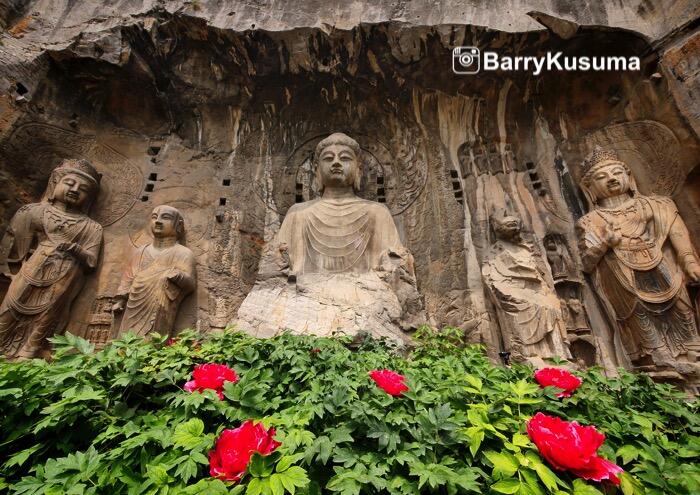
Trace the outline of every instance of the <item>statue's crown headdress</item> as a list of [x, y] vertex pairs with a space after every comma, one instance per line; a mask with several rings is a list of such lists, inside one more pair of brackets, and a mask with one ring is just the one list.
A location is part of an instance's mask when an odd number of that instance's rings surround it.
[[597, 169], [601, 166], [611, 163], [621, 163], [620, 159], [615, 151], [602, 148], [598, 145], [596, 145], [589, 155], [584, 159], [582, 170], [582, 176], [587, 177], [593, 170]]
[[92, 181], [97, 186], [99, 187], [102, 176], [94, 167], [90, 162], [84, 159], [66, 159], [54, 170], [56, 171], [66, 173], [76, 173]]

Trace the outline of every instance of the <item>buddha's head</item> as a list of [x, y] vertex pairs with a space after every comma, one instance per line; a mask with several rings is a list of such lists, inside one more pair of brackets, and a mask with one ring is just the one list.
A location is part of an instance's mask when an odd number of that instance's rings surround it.
[[101, 176], [87, 160], [65, 160], [52, 172], [47, 193], [47, 200], [52, 203], [61, 203], [73, 210], [87, 212], [99, 192]]
[[633, 196], [637, 193], [636, 183], [628, 166], [618, 158], [615, 152], [596, 146], [586, 159], [583, 166], [584, 173], [581, 182], [581, 188], [589, 204], [592, 209], [600, 200], [623, 195]]
[[361, 181], [360, 146], [355, 140], [343, 133], [334, 133], [319, 142], [315, 150], [316, 170], [316, 179], [321, 193], [327, 187], [352, 187], [355, 192], [359, 190]]
[[497, 209], [490, 216], [491, 225], [495, 234], [497, 239], [513, 240], [519, 237], [522, 227], [522, 221], [517, 215], [509, 212], [505, 209]]
[[176, 208], [166, 205], [160, 205], [153, 209], [150, 219], [150, 228], [154, 238], [175, 238], [181, 241], [184, 236], [185, 231], [184, 226], [184, 220], [180, 212]]

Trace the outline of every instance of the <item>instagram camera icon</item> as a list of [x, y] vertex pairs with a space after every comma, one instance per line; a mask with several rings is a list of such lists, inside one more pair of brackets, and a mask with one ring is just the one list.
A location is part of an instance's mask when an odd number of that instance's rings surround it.
[[477, 74], [480, 70], [480, 50], [475, 47], [467, 47], [462, 46], [453, 48], [452, 67], [455, 74]]

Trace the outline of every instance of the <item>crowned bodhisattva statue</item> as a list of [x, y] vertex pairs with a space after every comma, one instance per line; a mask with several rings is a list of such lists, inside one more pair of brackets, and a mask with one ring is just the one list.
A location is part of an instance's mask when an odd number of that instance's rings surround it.
[[5, 265], [10, 271], [11, 283], [0, 308], [0, 349], [9, 360], [37, 357], [46, 348], [46, 338], [63, 331], [67, 323], [72, 302], [83, 286], [85, 273], [96, 267], [102, 243], [102, 227], [87, 214], [100, 189], [100, 175], [87, 160], [66, 160], [52, 172], [43, 201], [22, 206], [13, 217], [6, 235], [11, 239], [3, 244], [10, 247]]
[[318, 143], [315, 154], [316, 178], [320, 185], [321, 197], [307, 202], [296, 204], [289, 210], [274, 241], [267, 246], [261, 259], [257, 282], [239, 309], [237, 326], [255, 335], [266, 337], [285, 329], [298, 333], [326, 335], [338, 330], [351, 334], [366, 331], [378, 337], [386, 337], [402, 342], [408, 340], [405, 331], [424, 323], [423, 305], [417, 289], [412, 256], [402, 244], [391, 214], [385, 205], [358, 197], [356, 193], [361, 184], [360, 147], [355, 140], [344, 134], [335, 133]]
[[693, 306], [685, 285], [700, 282], [700, 263], [691, 242], [688, 231], [673, 201], [669, 197], [641, 195], [628, 166], [613, 152], [596, 147], [584, 163], [581, 187], [591, 210], [578, 221], [577, 226], [584, 270], [592, 275], [596, 288], [617, 321], [620, 342], [633, 365], [640, 369], [650, 366], [658, 368], [675, 370], [685, 374], [697, 372], [696, 360], [698, 347], [698, 331]]
[[124, 333], [131, 331], [142, 337], [153, 331], [166, 335], [170, 335], [180, 304], [185, 297], [194, 290], [196, 283], [195, 256], [190, 249], [180, 243], [185, 235], [184, 219], [176, 208], [162, 204], [153, 210], [150, 217], [150, 230], [153, 237], [153, 241], [137, 249], [125, 269], [122, 278], [112, 310], [118, 313], [124, 311], [119, 332]]

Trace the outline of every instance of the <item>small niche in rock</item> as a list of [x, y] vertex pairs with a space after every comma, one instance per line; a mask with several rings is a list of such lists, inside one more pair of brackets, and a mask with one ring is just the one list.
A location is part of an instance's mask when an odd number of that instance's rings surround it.
[[219, 198], [219, 205], [221, 206], [225, 206], [227, 201], [226, 198]]
[[150, 181], [156, 181], [157, 179], [157, 173], [150, 173], [148, 179]]
[[223, 179], [222, 184], [224, 186], [230, 186], [231, 184], [231, 180], [229, 179]]
[[152, 192], [154, 189], [154, 184], [152, 183], [148, 183], [145, 188], [145, 191], [148, 192]]
[[17, 82], [16, 85], [16, 91], [18, 94], [22, 96], [28, 93], [28, 89], [20, 82]]
[[157, 155], [160, 151], [161, 147], [159, 146], [149, 146], [148, 150], [147, 151], [148, 155], [153, 156]]

